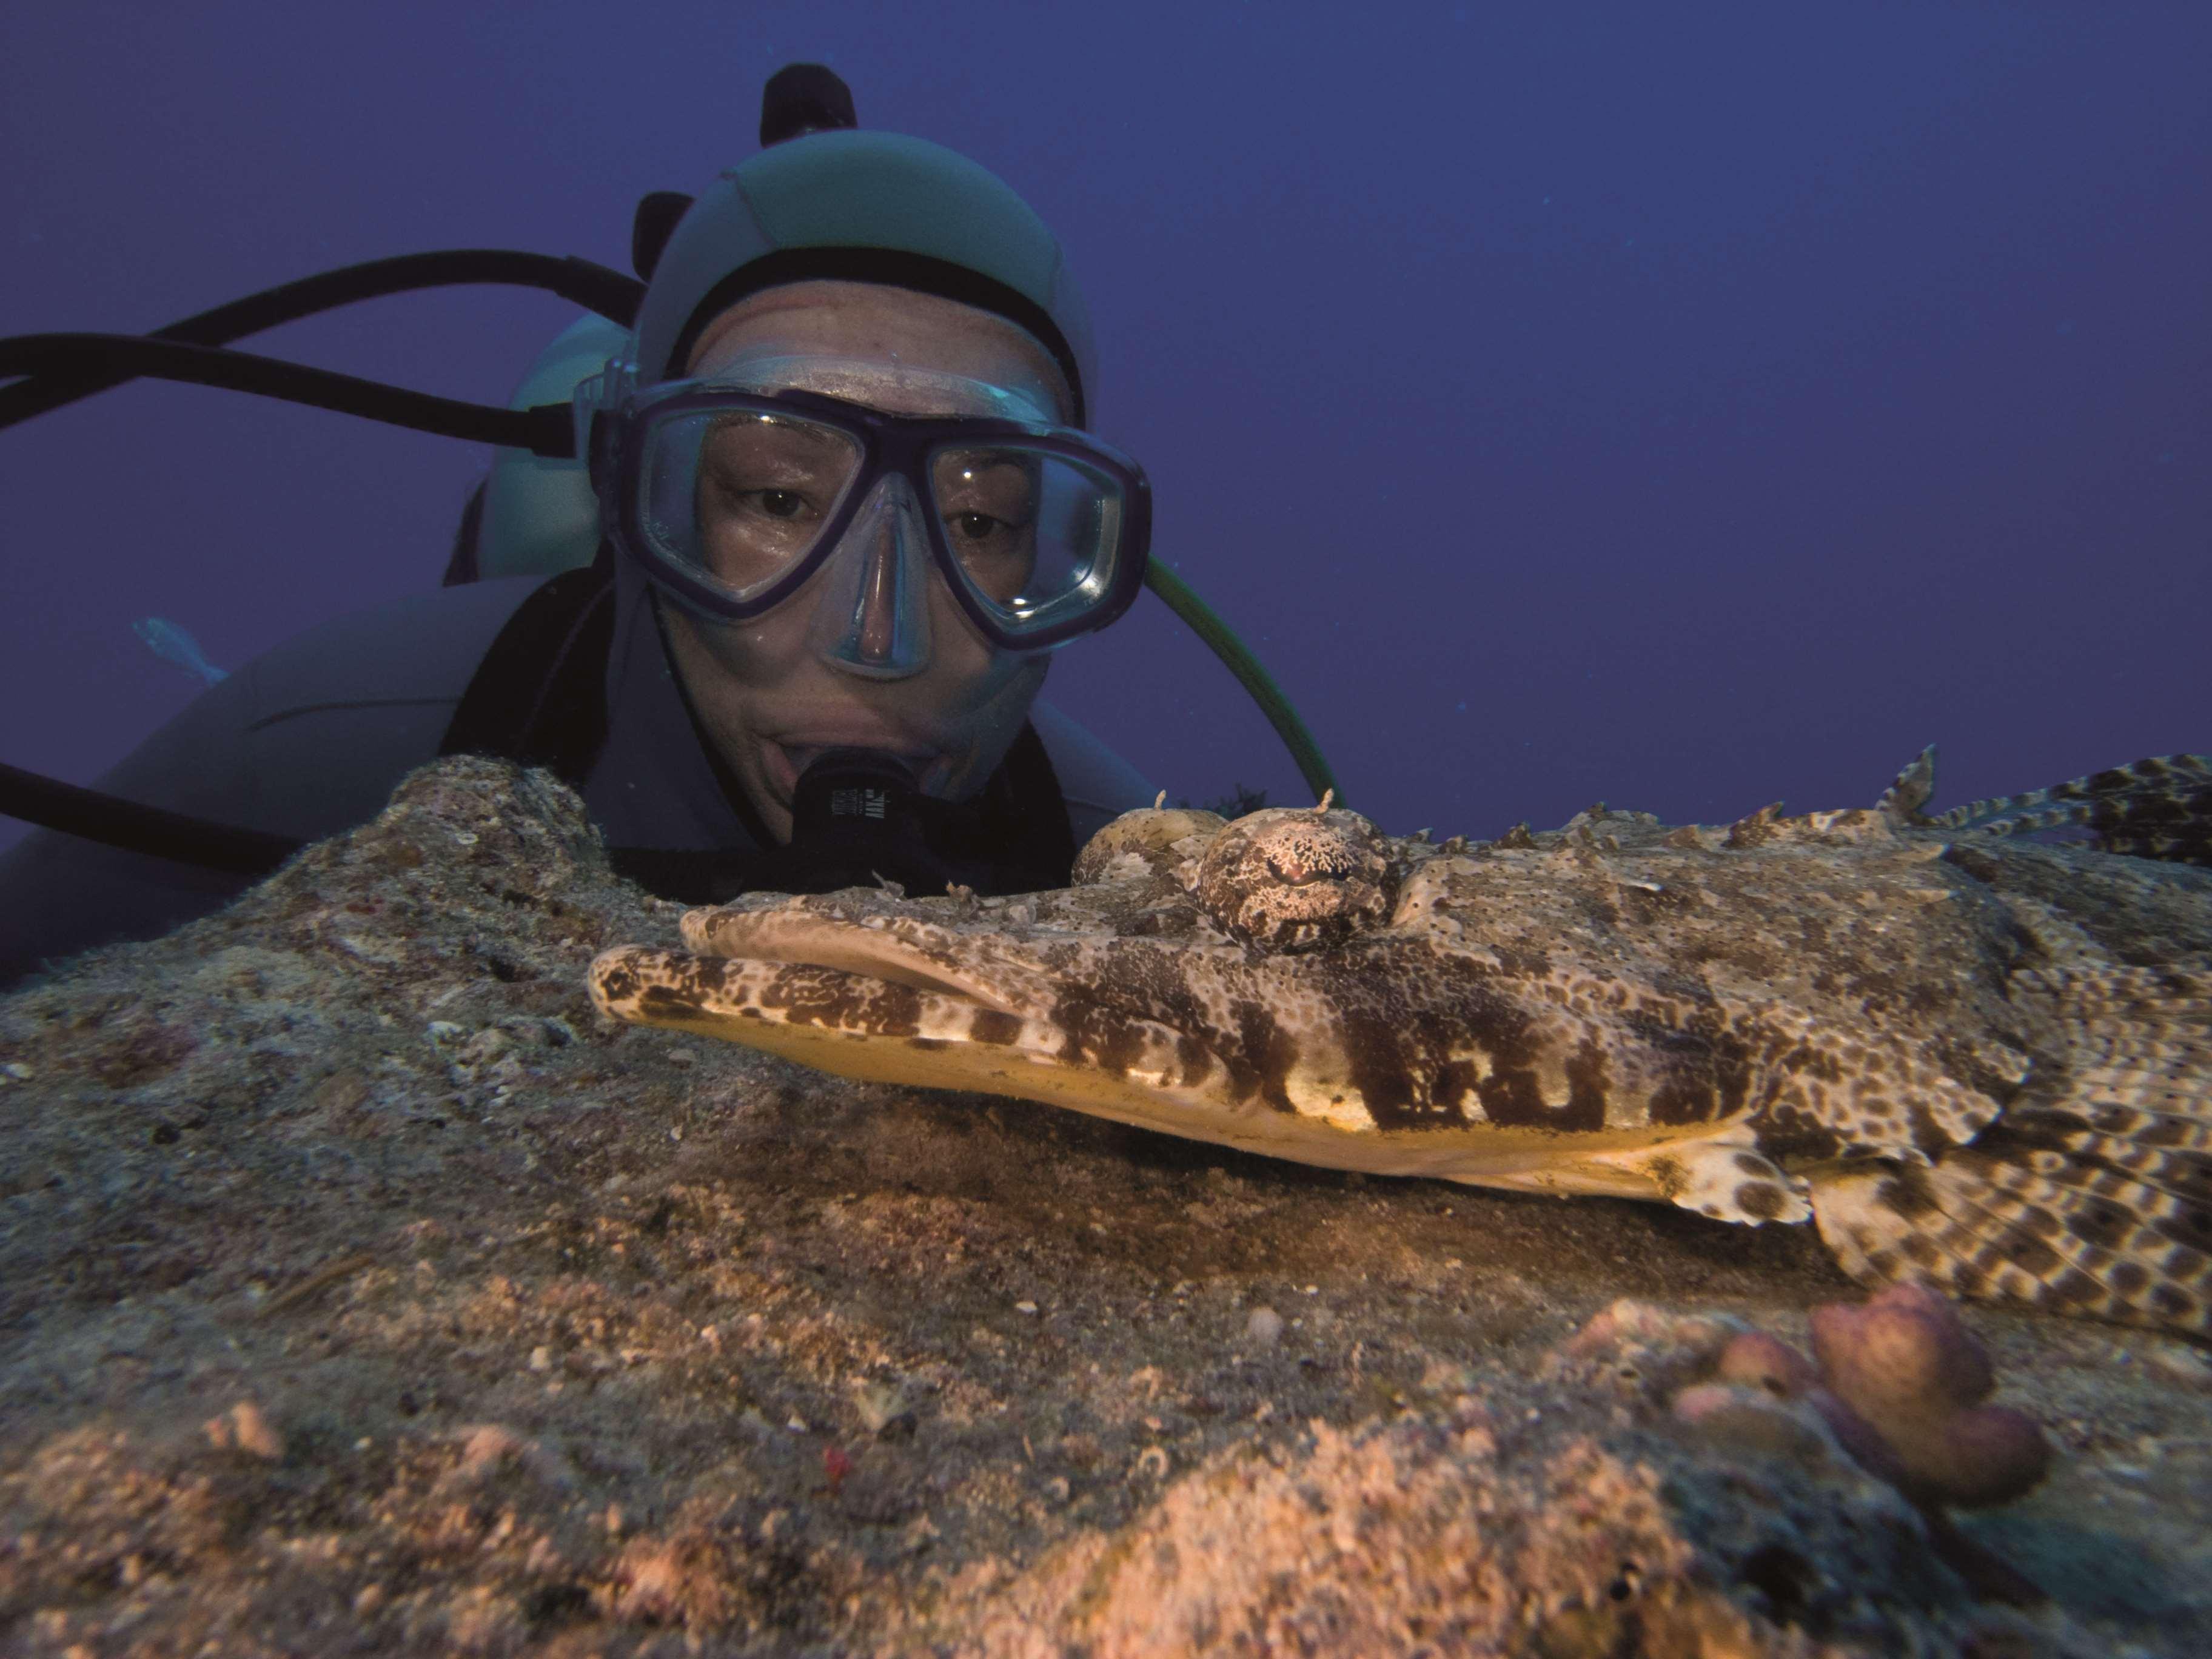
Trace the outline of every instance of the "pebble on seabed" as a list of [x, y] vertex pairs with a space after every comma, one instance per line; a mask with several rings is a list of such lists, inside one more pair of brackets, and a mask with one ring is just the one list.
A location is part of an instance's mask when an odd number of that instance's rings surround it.
[[253, 1401], [240, 1401], [227, 1413], [208, 1420], [203, 1429], [211, 1444], [220, 1450], [235, 1449], [270, 1462], [282, 1461], [285, 1442]]
[[2179, 1342], [2168, 1341], [2147, 1346], [2142, 1357], [2145, 1364], [2172, 1381], [2203, 1388], [2212, 1388], [2212, 1363], [2203, 1355]]
[[1253, 1310], [1247, 1322], [1246, 1336], [1251, 1343], [1259, 1347], [1271, 1347], [1278, 1342], [1283, 1332], [1285, 1321], [1273, 1308], [1261, 1306]]

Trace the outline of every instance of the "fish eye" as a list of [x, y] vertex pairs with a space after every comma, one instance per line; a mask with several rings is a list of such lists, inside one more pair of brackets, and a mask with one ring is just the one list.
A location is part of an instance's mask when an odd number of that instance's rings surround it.
[[1277, 809], [1252, 813], [1231, 823], [1209, 846], [1199, 868], [1196, 895], [1222, 927], [1241, 940], [1269, 951], [1297, 951], [1334, 945], [1387, 922], [1395, 899], [1396, 876], [1385, 839], [1371, 822], [1351, 811]]

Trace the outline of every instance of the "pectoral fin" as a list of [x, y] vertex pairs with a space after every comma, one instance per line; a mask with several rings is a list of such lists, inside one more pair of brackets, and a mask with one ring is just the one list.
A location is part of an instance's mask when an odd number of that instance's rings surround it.
[[1671, 1142], [1630, 1151], [1596, 1155], [1601, 1161], [1635, 1170], [1649, 1180], [1662, 1200], [1711, 1218], [1747, 1225], [1802, 1222], [1812, 1218], [1806, 1182], [1790, 1175], [1746, 1142], [1726, 1139]]

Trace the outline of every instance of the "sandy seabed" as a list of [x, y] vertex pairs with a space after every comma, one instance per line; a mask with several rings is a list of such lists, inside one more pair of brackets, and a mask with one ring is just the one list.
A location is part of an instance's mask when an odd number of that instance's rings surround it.
[[2212, 1650], [2212, 1364], [2188, 1346], [2145, 1333], [1973, 1307], [1967, 1317], [1998, 1359], [2001, 1400], [2035, 1413], [2061, 1449], [2053, 1475], [2021, 1503], [1960, 1518], [1972, 1539], [2050, 1593], [2040, 1607], [1982, 1601], [1932, 1553], [1920, 1515], [1800, 1423], [1685, 1425], [1669, 1402], [1745, 1327], [1802, 1340], [1809, 1306], [1856, 1296], [1807, 1229], [1735, 1230], [1648, 1205], [1517, 1197], [1277, 1165], [1009, 1101], [846, 1083], [744, 1050], [603, 1022], [581, 988], [591, 955], [617, 942], [673, 942], [678, 911], [611, 878], [575, 799], [541, 775], [464, 759], [418, 772], [373, 825], [314, 848], [226, 911], [158, 942], [93, 952], [0, 1005], [0, 1651], [40, 1655], [693, 1654], [1813, 1656], [2202, 1654]]

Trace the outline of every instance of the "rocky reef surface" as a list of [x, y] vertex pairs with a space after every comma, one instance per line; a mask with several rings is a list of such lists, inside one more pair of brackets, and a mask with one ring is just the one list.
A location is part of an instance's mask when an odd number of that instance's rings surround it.
[[[1526, 1198], [1269, 1164], [1020, 1103], [843, 1082], [747, 1051], [600, 1021], [581, 978], [599, 948], [674, 937], [678, 911], [611, 877], [576, 799], [541, 775], [464, 759], [416, 773], [375, 823], [313, 848], [224, 912], [155, 943], [92, 952], [0, 1004], [0, 1651], [31, 1654], [676, 1654], [1820, 1656], [2203, 1654], [2212, 1644], [2212, 1364], [2195, 1348], [2138, 1331], [1970, 1308], [1971, 1354], [1941, 1309], [1863, 1302], [1805, 1229], [1722, 1227], [1660, 1206]], [[1942, 1412], [1920, 1419], [1891, 1355], [1918, 1353]]]

